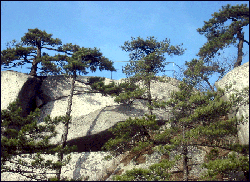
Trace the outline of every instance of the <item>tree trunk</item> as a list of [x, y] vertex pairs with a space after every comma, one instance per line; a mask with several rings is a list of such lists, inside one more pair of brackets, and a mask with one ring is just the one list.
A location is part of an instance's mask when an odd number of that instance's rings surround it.
[[[71, 82], [71, 86], [70, 95], [69, 97], [67, 110], [66, 115], [67, 120], [65, 122], [64, 128], [64, 132], [63, 132], [61, 140], [62, 146], [62, 150], [65, 148], [67, 140], [68, 131], [69, 125], [70, 120], [71, 110], [73, 95], [74, 88], [76, 77], [76, 71], [74, 71], [73, 74]], [[62, 162], [63, 158], [63, 151], [61, 151], [59, 154], [59, 158], [58, 161]], [[58, 171], [57, 175], [57, 179], [60, 180], [61, 172], [61, 166], [60, 169]]]
[[38, 42], [37, 45], [37, 55], [35, 59], [34, 59], [32, 63], [31, 72], [28, 74], [32, 76], [37, 76], [37, 66], [40, 60], [39, 60], [41, 57], [41, 42]]
[[32, 76], [37, 76], [37, 72], [36, 74], [37, 70], [37, 66], [38, 62], [37, 62], [36, 58], [35, 58], [32, 63], [31, 72], [28, 74]]
[[209, 86], [212, 91], [214, 91], [214, 89], [208, 80], [209, 79], [204, 79], [202, 76], [203, 80], [205, 80], [205, 81]]
[[243, 52], [243, 47], [244, 37], [244, 33], [241, 32], [241, 27], [240, 30], [237, 31], [237, 38], [239, 39], [238, 50], [238, 55], [236, 63], [234, 64], [234, 68], [240, 66], [242, 62]]
[[149, 108], [149, 112], [151, 116], [153, 114], [152, 109], [152, 102], [151, 89], [150, 88], [151, 84], [150, 81], [151, 83], [150, 79], [148, 79], [146, 85], [147, 83], [147, 91], [148, 103], [150, 107]]
[[[188, 159], [187, 155], [188, 153], [187, 146], [185, 141], [183, 141], [183, 181], [188, 181]], [[183, 140], [185, 140], [185, 125], [183, 122]]]
[[187, 146], [185, 145], [183, 145], [183, 181], [188, 181], [188, 161], [187, 152], [188, 154], [187, 150]]

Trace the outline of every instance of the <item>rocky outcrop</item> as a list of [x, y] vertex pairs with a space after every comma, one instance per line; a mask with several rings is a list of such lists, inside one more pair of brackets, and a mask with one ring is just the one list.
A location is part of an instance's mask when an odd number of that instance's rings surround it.
[[[86, 93], [92, 89], [87, 83], [89, 77], [83, 76], [78, 76], [76, 82], [72, 105], [72, 119], [69, 126], [68, 145], [77, 145], [79, 151], [71, 154], [71, 162], [62, 168], [62, 179], [64, 177], [77, 179], [81, 177], [84, 180], [90, 180], [94, 181], [111, 180], [115, 174], [121, 174], [130, 169], [135, 168], [146, 168], [155, 163], [165, 158], [172, 159], [179, 151], [173, 152], [168, 156], [159, 154], [151, 149], [143, 151], [135, 158], [136, 154], [130, 153], [123, 154], [109, 160], [105, 160], [105, 156], [109, 155], [109, 152], [100, 151], [103, 144], [113, 135], [107, 130], [118, 123], [124, 121], [130, 117], [140, 117], [147, 113], [147, 107], [145, 107], [145, 100], [137, 100], [131, 105], [117, 104], [111, 96], [104, 96], [100, 93]], [[36, 107], [41, 108], [41, 115], [38, 122], [43, 122], [43, 118], [48, 114], [53, 117], [65, 115], [67, 107], [68, 98], [70, 91], [70, 78], [62, 76], [33, 77], [25, 74], [11, 71], [3, 71], [1, 74], [1, 109], [7, 108], [8, 104], [17, 98], [22, 99], [23, 103], [22, 107], [26, 113]], [[204, 147], [194, 147], [188, 149], [191, 156], [192, 156], [190, 174], [194, 180], [204, 171], [200, 166], [206, 159], [206, 155], [210, 150]], [[172, 91], [178, 90], [178, 81], [172, 78], [168, 78], [169, 82], [165, 83], [161, 82], [152, 82], [151, 89], [153, 98], [168, 100]], [[237, 84], [245, 86], [249, 86], [247, 67], [249, 69], [245, 64], [240, 68], [245, 70], [241, 76], [242, 70], [234, 73], [229, 73], [221, 80], [217, 84], [223, 88], [224, 84], [234, 79], [236, 83], [234, 87], [239, 88]], [[18, 174], [11, 174], [6, 172], [1, 174], [1, 180], [30, 180]], [[171, 116], [168, 107], [167, 110], [153, 110], [159, 120], [167, 120]], [[59, 125], [56, 129], [59, 134], [51, 142], [55, 144], [60, 142], [63, 126]], [[240, 132], [238, 137], [242, 137], [241, 141], [246, 140], [249, 129]], [[172, 170], [180, 171], [183, 165], [179, 162]], [[249, 106], [245, 106], [238, 114], [249, 112]], [[46, 177], [50, 177], [54, 176], [52, 171], [46, 171]], [[46, 155], [46, 159], [58, 160], [55, 156]], [[118, 84], [126, 80], [122, 79], [113, 81]], [[24, 154], [16, 157], [28, 158], [28, 155]], [[109, 84], [112, 80], [105, 78], [105, 83]]]
[[[72, 108], [72, 119], [69, 126], [68, 143], [70, 145], [77, 145], [79, 154], [74, 154], [70, 164], [62, 168], [62, 177], [75, 177], [69, 174], [69, 170], [72, 175], [74, 170], [81, 174], [87, 170], [86, 174], [94, 172], [90, 169], [84, 168], [80, 165], [76, 165], [73, 161], [81, 161], [82, 155], [87, 156], [85, 152], [99, 152], [103, 144], [113, 135], [107, 130], [119, 122], [124, 121], [130, 117], [140, 117], [147, 113], [147, 107], [145, 107], [145, 100], [136, 100], [133, 105], [117, 104], [111, 96], [104, 96], [100, 93], [85, 93], [90, 90], [90, 86], [86, 83], [89, 77], [79, 76], [76, 81], [76, 87], [74, 92]], [[62, 76], [55, 76], [39, 77], [37, 78], [21, 73], [9, 71], [3, 71], [1, 79], [1, 94], [2, 100], [4, 100], [2, 109], [5, 109], [9, 103], [13, 101], [17, 98], [21, 99], [25, 98], [27, 101], [23, 103], [24, 108], [31, 108], [39, 107], [41, 110], [41, 115], [38, 122], [42, 122], [44, 117], [49, 114], [52, 117], [65, 115], [66, 111], [70, 87], [70, 78]], [[153, 97], [165, 99], [170, 96], [171, 91], [178, 90], [178, 81], [170, 78], [168, 83], [157, 82], [153, 82], [151, 88]], [[164, 110], [159, 109], [154, 112], [159, 120], [164, 120], [170, 117], [169, 113]], [[52, 143], [56, 144], [60, 142], [63, 125], [59, 125], [56, 129], [59, 134], [52, 141]], [[23, 177], [17, 174], [14, 178], [7, 178], [10, 177], [8, 173], [2, 173], [2, 179], [15, 180], [23, 180]], [[110, 171], [116, 168], [112, 161], [112, 166], [106, 166]], [[114, 80], [117, 84], [126, 80], [123, 79], [119, 80]], [[110, 83], [111, 79], [105, 79], [106, 84]], [[100, 176], [95, 178], [91, 177], [92, 180], [99, 180]], [[107, 154], [104, 153], [99, 153], [102, 158]], [[93, 160], [93, 158], [84, 157], [88, 160]], [[32, 107], [27, 103], [33, 103]], [[48, 156], [45, 158], [49, 158], [52, 156]], [[107, 175], [106, 173], [102, 175]]]
[[[74, 140], [74, 143], [83, 137], [93, 135], [98, 136], [97, 134], [102, 132], [110, 128], [120, 121], [124, 121], [130, 117], [140, 117], [147, 113], [147, 107], [145, 107], [145, 100], [136, 100], [133, 105], [125, 105], [114, 102], [114, 98], [110, 96], [104, 96], [100, 93], [85, 93], [91, 90], [90, 86], [86, 84], [88, 77], [78, 76], [76, 82], [76, 87], [74, 93], [72, 104], [72, 114], [71, 112], [72, 119], [69, 128], [68, 141]], [[40, 122], [48, 114], [52, 117], [65, 115], [67, 107], [68, 99], [70, 88], [70, 79], [63, 76], [51, 76], [43, 79], [43, 82], [41, 86], [41, 91], [46, 101], [40, 106], [41, 112]], [[152, 93], [153, 97], [158, 97], [166, 99], [170, 96], [170, 92], [178, 89], [177, 84], [178, 80], [170, 79], [169, 83], [156, 82], [152, 84]], [[168, 119], [169, 113], [164, 110], [159, 109], [154, 112], [158, 119]], [[51, 142], [56, 143], [60, 142], [60, 137], [62, 133], [63, 125], [59, 125], [57, 128], [58, 134], [56, 138]], [[111, 80], [106, 78], [104, 83], [108, 84]], [[117, 84], [125, 80], [114, 80]]]
[[[215, 83], [216, 88], [226, 88], [226, 86], [232, 85], [232, 86], [225, 94], [224, 100], [228, 100], [230, 95], [234, 93], [235, 93], [236, 90], [241, 91], [245, 88], [248, 88], [249, 91], [249, 62], [248, 62], [244, 64], [238, 67], [237, 67], [226, 74], [222, 79]], [[249, 94], [248, 94], [244, 96], [244, 100], [240, 106], [239, 104], [239, 110], [235, 113], [230, 113], [229, 118], [236, 115], [236, 116], [239, 120], [242, 115], [244, 116], [244, 123], [239, 126], [239, 133], [238, 131], [239, 142], [242, 144], [249, 144]]]

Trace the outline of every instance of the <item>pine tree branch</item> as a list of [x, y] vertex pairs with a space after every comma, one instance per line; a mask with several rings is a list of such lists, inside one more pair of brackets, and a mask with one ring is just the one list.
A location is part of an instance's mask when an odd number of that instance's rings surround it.
[[53, 48], [46, 47], [42, 46], [44, 47], [41, 47], [49, 50], [52, 50], [60, 52], [63, 52], [69, 55], [72, 55], [72, 53], [69, 53], [66, 51]]

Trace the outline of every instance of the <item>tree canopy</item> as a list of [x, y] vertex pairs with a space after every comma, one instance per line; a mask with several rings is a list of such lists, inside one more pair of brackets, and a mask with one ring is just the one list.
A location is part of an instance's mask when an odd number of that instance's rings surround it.
[[157, 74], [165, 71], [164, 69], [167, 64], [166, 59], [164, 55], [166, 53], [171, 56], [174, 55], [181, 55], [184, 53], [184, 49], [180, 47], [183, 45], [178, 45], [176, 46], [170, 45], [170, 39], [166, 39], [160, 42], [158, 42], [156, 38], [153, 37], [155, 36], [151, 36], [146, 39], [144, 39], [140, 37], [135, 38], [131, 36], [131, 41], [126, 41], [123, 46], [121, 46], [122, 50], [127, 51], [125, 52], [130, 52], [129, 56], [130, 58], [130, 63], [126, 65], [123, 71], [127, 76], [131, 76], [137, 74], [143, 74], [144, 72]]
[[7, 68], [25, 65], [27, 62], [32, 64], [30, 75], [35, 76], [37, 75], [38, 64], [41, 63], [42, 68], [41, 69], [43, 74], [50, 72], [54, 74], [58, 73], [59, 69], [55, 63], [65, 58], [61, 55], [49, 56], [48, 54], [42, 51], [42, 49], [52, 50], [57, 51], [56, 47], [62, 44], [61, 40], [57, 38], [52, 38], [52, 34], [48, 34], [46, 31], [42, 31], [37, 28], [33, 29], [28, 29], [28, 32], [22, 37], [20, 43], [15, 40], [11, 42], [7, 43], [8, 49], [1, 51], [1, 65], [3, 65]]
[[236, 44], [238, 39], [238, 55], [236, 63], [235, 62], [234, 67], [240, 66], [242, 61], [243, 51], [242, 53], [243, 46], [243, 42], [246, 42], [249, 46], [249, 42], [244, 39], [244, 32], [242, 32], [243, 27], [249, 25], [249, 9], [246, 4], [237, 5], [232, 7], [229, 3], [227, 6], [223, 6], [219, 11], [212, 14], [212, 18], [208, 21], [204, 21], [204, 27], [196, 29], [201, 35], [205, 35], [207, 39], [207, 43], [202, 46], [198, 54], [201, 58], [207, 61], [213, 58], [217, 54], [218, 54], [220, 50], [225, 48], [232, 44]]
[[[184, 53], [184, 49], [179, 45], [176, 46], [170, 45], [170, 40], [168, 39], [159, 42], [157, 39], [152, 36], [146, 38], [145, 40], [140, 37], [135, 38], [131, 37], [131, 41], [126, 41], [123, 46], [121, 46], [122, 50], [130, 53], [129, 55], [130, 59], [129, 63], [123, 68], [123, 73], [125, 73], [127, 77], [129, 77], [130, 82], [135, 83], [141, 81], [145, 89], [146, 94], [146, 98], [148, 101], [149, 107], [149, 111], [152, 115], [152, 101], [150, 89], [150, 85], [152, 80], [156, 80], [157, 78], [156, 76], [157, 74], [165, 71], [165, 67], [168, 63], [166, 62], [165, 53], [171, 56], [174, 55], [181, 55]], [[137, 91], [133, 91], [133, 93], [128, 92], [126, 93], [122, 93], [120, 97], [122, 98], [129, 99], [128, 95], [132, 95], [130, 96], [133, 97], [139, 93], [143, 95], [142, 89]], [[123, 100], [118, 98], [117, 98], [117, 100]]]

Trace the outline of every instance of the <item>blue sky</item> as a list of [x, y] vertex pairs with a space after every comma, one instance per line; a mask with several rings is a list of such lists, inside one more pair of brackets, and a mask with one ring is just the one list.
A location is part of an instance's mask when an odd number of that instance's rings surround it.
[[[204, 25], [204, 21], [208, 21], [214, 12], [218, 12], [221, 7], [229, 4], [233, 5], [240, 4], [249, 4], [249, 1], [1, 1], [1, 50], [6, 49], [6, 43], [14, 39], [19, 40], [30, 29], [37, 28], [53, 34], [53, 38], [57, 38], [61, 39], [63, 44], [68, 43], [76, 44], [82, 47], [99, 48], [105, 57], [113, 61], [117, 72], [113, 72], [113, 79], [118, 79], [127, 77], [122, 72], [122, 66], [126, 66], [127, 62], [115, 62], [118, 61], [129, 61], [129, 53], [123, 51], [120, 47], [126, 41], [131, 40], [131, 37], [141, 37], [145, 39], [149, 36], [154, 36], [159, 42], [166, 38], [170, 39], [172, 45], [178, 45], [183, 43], [183, 48], [187, 49], [182, 56], [166, 56], [166, 61], [173, 62], [179, 66], [183, 66], [186, 61], [190, 61], [195, 57], [199, 50], [206, 41], [205, 36], [199, 34], [196, 30]], [[225, 51], [223, 58], [236, 56], [237, 52], [237, 48], [233, 46]], [[110, 78], [111, 74], [108, 70], [101, 72], [89, 73], [88, 76], [102, 76]], [[243, 63], [249, 62], [249, 46], [244, 43], [244, 53], [247, 53], [243, 59]], [[28, 64], [20, 68], [12, 70], [28, 73], [30, 70], [25, 68], [32, 66]], [[249, 25], [242, 30], [245, 32], [245, 39], [249, 41]], [[177, 67], [170, 64], [167, 69], [178, 71]], [[170, 70], [166, 75], [173, 76]], [[213, 82], [216, 78], [210, 81]]]

